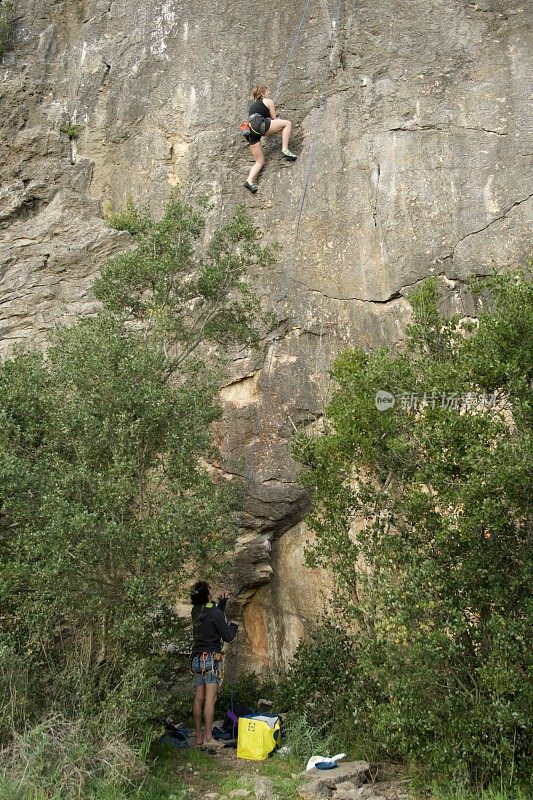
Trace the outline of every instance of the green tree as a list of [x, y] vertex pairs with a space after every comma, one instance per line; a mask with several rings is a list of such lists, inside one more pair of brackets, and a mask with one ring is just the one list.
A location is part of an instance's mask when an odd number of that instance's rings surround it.
[[0, 657], [3, 661], [5, 701], [13, 697], [13, 682], [23, 670], [28, 677], [26, 698], [16, 713], [34, 715], [55, 701], [74, 710], [85, 703], [117, 707], [133, 727], [154, 713], [154, 688], [161, 670], [163, 646], [181, 632], [171, 609], [173, 599], [199, 565], [203, 574], [222, 568], [234, 536], [235, 492], [227, 481], [213, 478], [208, 463], [217, 456], [210, 425], [220, 414], [217, 395], [221, 374], [219, 343], [250, 342], [258, 337], [253, 323], [261, 319], [244, 274], [256, 264], [269, 263], [270, 253], [257, 243], [255, 229], [241, 210], [204, 245], [199, 241], [203, 226], [203, 209], [172, 198], [160, 221], [129, 207], [139, 224], [133, 232], [135, 248], [109, 263], [95, 286], [103, 305], [101, 313], [58, 331], [46, 355], [21, 354], [0, 368], [0, 603], [2, 618]]
[[[338, 390], [326, 412], [324, 433], [314, 438], [299, 434], [294, 445], [298, 458], [309, 467], [304, 479], [315, 501], [310, 521], [318, 540], [309, 554], [310, 563], [328, 566], [335, 582], [334, 618], [343, 628], [354, 663], [339, 702], [351, 709], [354, 723], [391, 753], [447, 774], [482, 783], [496, 778], [509, 782], [532, 771], [533, 555], [531, 488], [533, 352], [533, 286], [521, 275], [504, 274], [485, 283], [477, 323], [461, 324], [458, 318], [443, 318], [438, 309], [438, 281], [429, 279], [412, 295], [413, 319], [405, 352], [348, 350], [338, 358], [332, 371]], [[380, 389], [395, 394], [395, 407], [379, 411], [374, 400]]]
[[205, 246], [199, 248], [198, 244], [204, 232], [206, 201], [201, 199], [197, 206], [181, 202], [175, 195], [169, 203], [161, 220], [153, 222], [129, 201], [123, 212], [109, 216], [113, 225], [134, 235], [137, 245], [134, 251], [124, 253], [109, 263], [95, 283], [94, 292], [107, 309], [119, 318], [141, 324], [145, 333], [165, 344], [172, 368], [177, 369], [202, 344], [216, 344], [224, 348], [236, 342], [252, 343], [258, 338], [253, 323], [257, 316], [257, 303], [246, 280], [251, 270], [270, 267], [273, 259], [271, 248], [259, 246], [256, 229], [242, 207], [237, 207], [231, 220], [215, 232]]

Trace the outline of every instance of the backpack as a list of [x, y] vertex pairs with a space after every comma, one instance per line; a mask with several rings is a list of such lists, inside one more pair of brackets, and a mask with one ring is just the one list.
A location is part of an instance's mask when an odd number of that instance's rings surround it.
[[178, 727], [166, 722], [164, 724], [166, 732], [159, 740], [160, 743], [166, 745], [170, 745], [180, 749], [189, 747], [189, 733], [192, 732], [182, 726]]
[[239, 717], [252, 714], [255, 712], [250, 708], [242, 705], [234, 704], [227, 712], [222, 726], [223, 730], [232, 733], [234, 738], [236, 738]]

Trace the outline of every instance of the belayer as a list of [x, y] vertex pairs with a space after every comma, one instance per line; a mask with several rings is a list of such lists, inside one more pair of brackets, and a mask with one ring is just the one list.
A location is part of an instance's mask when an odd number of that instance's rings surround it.
[[289, 149], [289, 142], [292, 126], [289, 120], [277, 118], [274, 102], [270, 96], [269, 88], [265, 85], [261, 84], [255, 87], [252, 92], [253, 102], [249, 109], [248, 121], [250, 130], [246, 137], [250, 145], [250, 149], [254, 157], [255, 161], [243, 186], [252, 193], [257, 192], [258, 187], [254, 181], [265, 164], [261, 141], [262, 136], [272, 136], [281, 132], [282, 144], [282, 156], [293, 162], [297, 157]]
[[[238, 626], [235, 622], [227, 623], [224, 611], [227, 601], [227, 594], [221, 595], [216, 606], [212, 600], [211, 590], [208, 583], [201, 581], [194, 585], [191, 592], [193, 637], [194, 641], [192, 653], [191, 667], [194, 677], [195, 693], [193, 707], [193, 715], [195, 726], [195, 744], [216, 745], [216, 741], [212, 737], [212, 729], [217, 692], [223, 678], [224, 657], [222, 653], [222, 642], [232, 642], [236, 637]], [[205, 722], [205, 740], [202, 732], [202, 709]]]

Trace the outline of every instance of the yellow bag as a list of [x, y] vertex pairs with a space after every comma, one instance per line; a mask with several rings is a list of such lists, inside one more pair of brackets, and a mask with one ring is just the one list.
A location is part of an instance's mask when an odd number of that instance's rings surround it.
[[238, 758], [249, 760], [265, 760], [280, 744], [281, 737], [279, 716], [274, 715], [252, 715], [239, 717], [238, 724], [237, 753]]

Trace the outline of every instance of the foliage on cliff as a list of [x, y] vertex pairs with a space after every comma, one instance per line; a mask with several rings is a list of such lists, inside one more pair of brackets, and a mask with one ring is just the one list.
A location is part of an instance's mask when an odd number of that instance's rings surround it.
[[[327, 566], [335, 581], [334, 629], [314, 647], [304, 647], [295, 664], [288, 695], [295, 699], [310, 698], [320, 710], [322, 695], [337, 708], [328, 712], [330, 719], [341, 713], [382, 751], [431, 768], [436, 772], [483, 784], [495, 778], [507, 784], [532, 772], [533, 645], [533, 547], [531, 502], [533, 426], [533, 285], [523, 277], [507, 274], [489, 280], [483, 290], [477, 325], [441, 316], [437, 281], [426, 281], [412, 296], [414, 315], [405, 352], [349, 350], [338, 358], [332, 371], [338, 387], [325, 416], [325, 431], [316, 437], [298, 436], [295, 445], [297, 456], [309, 468], [304, 479], [315, 500], [310, 522], [318, 537], [309, 562]], [[339, 635], [343, 641], [337, 676], [338, 695], [331, 691], [329, 674], [337, 668], [323, 653], [339, 647]], [[379, 404], [378, 393], [385, 391], [395, 396], [394, 408], [389, 401]]]
[[271, 256], [257, 243], [254, 227], [241, 210], [203, 246], [200, 240], [204, 223], [202, 207], [188, 205], [173, 197], [159, 222], [139, 213], [143, 228], [135, 233], [135, 249], [109, 263], [96, 287], [103, 304], [101, 312], [57, 333], [45, 357], [38, 353], [21, 354], [0, 368], [0, 608], [0, 701], [9, 711], [2, 719], [1, 736], [9, 736], [16, 728], [53, 711], [72, 716], [98, 713], [120, 720], [120, 727], [141, 735], [146, 720], [161, 711], [155, 688], [164, 660], [165, 645], [181, 631], [171, 607], [176, 594], [184, 589], [197, 567], [203, 576], [222, 566], [234, 531], [234, 490], [221, 479], [214, 479], [207, 465], [216, 454], [210, 425], [221, 413], [216, 398], [221, 373], [216, 344], [255, 339], [253, 301], [244, 272]]
[[14, 27], [14, 19], [15, 11], [13, 3], [2, 1], [0, 4], [0, 59], [3, 57], [13, 33]]

